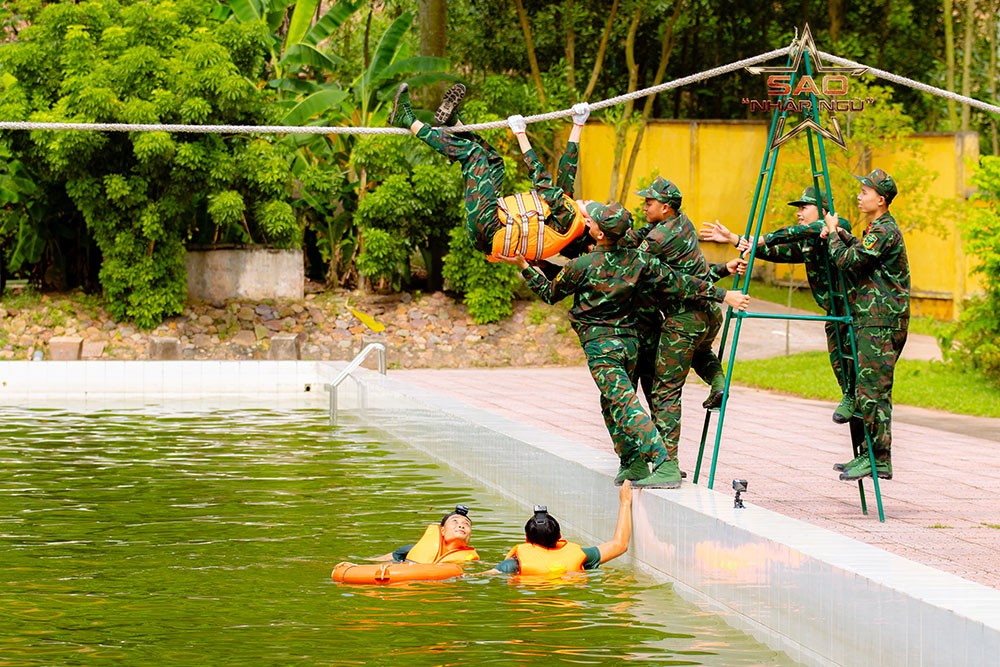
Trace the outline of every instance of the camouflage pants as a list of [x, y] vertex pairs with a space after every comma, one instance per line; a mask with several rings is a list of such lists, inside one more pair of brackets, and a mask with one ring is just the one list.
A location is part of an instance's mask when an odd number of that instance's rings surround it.
[[[633, 384], [637, 391], [641, 388], [649, 404], [653, 405], [653, 386], [657, 371], [657, 357], [662, 328], [662, 324], [655, 331], [639, 327], [639, 350]], [[721, 327], [722, 321], [721, 311], [716, 307], [712, 307], [710, 315], [712, 319], [711, 328], [707, 341], [702, 345], [695, 349], [690, 365], [697, 375], [714, 389], [722, 390], [724, 386], [724, 373], [717, 354], [712, 350], [712, 344]]]
[[907, 339], [907, 330], [884, 327], [867, 327], [856, 330], [856, 342], [858, 354], [858, 367], [856, 395], [857, 409], [871, 438], [876, 459], [880, 461], [891, 460], [891, 430], [892, 390], [895, 365]]
[[633, 386], [637, 392], [641, 389], [646, 398], [648, 404], [652, 405], [652, 389], [655, 376], [656, 358], [660, 334], [660, 325], [655, 328], [640, 326], [638, 332], [638, 351], [635, 370], [632, 376]]
[[460, 163], [464, 182], [466, 219], [466, 231], [475, 248], [484, 253], [491, 253], [493, 235], [502, 227], [497, 215], [498, 199], [503, 197], [504, 171], [503, 157], [487, 142], [477, 134], [447, 132], [425, 125], [417, 132], [417, 137], [451, 161]]
[[681, 420], [681, 396], [683, 387], [696, 359], [702, 370], [718, 381], [722, 376], [722, 367], [717, 355], [712, 350], [712, 344], [721, 327], [721, 314], [717, 307], [710, 310], [695, 309], [667, 317], [662, 328], [656, 361], [656, 369], [651, 406], [655, 426], [660, 435], [671, 459], [677, 459]]
[[667, 453], [651, 419], [642, 408], [631, 382], [631, 375], [634, 368], [638, 345], [636, 338], [628, 336], [603, 337], [584, 342], [583, 347], [591, 374], [601, 394], [600, 403], [606, 426], [622, 465], [629, 465], [638, 455], [647, 461], [657, 464], [667, 457]]
[[[451, 161], [460, 163], [463, 175], [467, 233], [476, 250], [491, 254], [494, 234], [502, 228], [497, 212], [499, 199], [504, 196], [504, 181], [505, 171], [503, 157], [483, 138], [472, 132], [447, 132], [425, 125], [417, 133], [418, 138]], [[556, 183], [531, 151], [523, 157], [529, 169], [533, 186], [550, 207], [552, 214], [545, 222], [562, 234], [567, 230], [576, 214], [575, 209], [562, 200], [563, 192], [572, 194], [579, 158], [579, 145], [574, 142], [568, 144], [559, 164]]]
[[[854, 364], [847, 324], [838, 322], [826, 322], [825, 327], [830, 363], [842, 393], [850, 395], [854, 393]], [[842, 373], [841, 354], [843, 355], [846, 374]], [[839, 336], [839, 351], [838, 348], [838, 332]]]

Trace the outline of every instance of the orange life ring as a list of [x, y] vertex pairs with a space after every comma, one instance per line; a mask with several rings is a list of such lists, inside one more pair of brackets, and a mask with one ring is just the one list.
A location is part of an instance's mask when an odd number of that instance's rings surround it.
[[336, 565], [331, 575], [334, 582], [352, 584], [371, 584], [384, 585], [412, 581], [441, 580], [457, 577], [463, 574], [461, 566], [455, 563], [422, 564], [406, 562], [387, 562], [358, 565], [347, 562], [341, 562]]

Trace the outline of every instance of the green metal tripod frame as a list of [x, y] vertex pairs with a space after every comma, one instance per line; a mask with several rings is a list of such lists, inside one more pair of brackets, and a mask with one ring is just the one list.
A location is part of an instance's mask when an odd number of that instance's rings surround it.
[[[718, 411], [718, 418], [707, 488], [713, 487], [740, 330], [743, 319], [750, 318], [836, 322], [845, 324], [853, 361], [853, 374], [849, 373], [843, 354], [840, 327], [835, 328], [843, 388], [855, 393], [858, 362], [856, 342], [847, 289], [847, 283], [841, 271], [834, 266], [828, 255], [824, 255], [825, 269], [831, 292], [830, 296], [833, 312], [823, 316], [785, 314], [781, 315], [738, 311], [728, 307], [718, 354], [722, 359], [731, 323], [735, 322], [726, 374], [721, 408], [706, 410], [705, 418], [693, 481], [698, 484], [712, 413]], [[748, 293], [758, 240], [761, 233], [765, 208], [769, 197], [780, 145], [774, 146], [774, 137], [788, 117], [787, 102], [791, 97], [791, 93], [780, 98], [773, 114], [766, 147], [756, 186], [744, 236], [751, 240], [746, 277], [735, 276], [733, 288]], [[816, 192], [824, 192], [830, 209], [834, 209], [823, 137], [808, 126], [804, 130], [807, 137], [813, 185]], [[857, 412], [849, 420], [854, 456], [859, 456], [865, 443], [868, 453], [880, 522], [885, 520], [871, 435]], [[819, 126], [819, 109], [815, 96], [810, 94], [811, 107], [801, 112], [803, 117]], [[862, 512], [868, 515], [863, 479], [857, 479]], [[812, 67], [809, 55], [806, 51], [802, 56], [807, 76], [812, 76]], [[791, 74], [790, 90], [794, 89], [796, 76]], [[789, 64], [793, 59], [793, 54], [789, 54]]]

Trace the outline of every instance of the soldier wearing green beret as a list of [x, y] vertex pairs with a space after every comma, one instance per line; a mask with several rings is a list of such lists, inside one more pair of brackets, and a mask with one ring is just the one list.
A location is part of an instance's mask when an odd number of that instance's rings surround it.
[[[869, 222], [860, 240], [841, 228], [834, 212], [826, 215], [824, 232], [832, 259], [841, 270], [853, 279], [854, 289], [851, 305], [858, 358], [856, 386], [856, 407], [871, 438], [878, 478], [892, 479], [891, 440], [892, 390], [895, 364], [906, 342], [910, 312], [910, 275], [903, 234], [888, 208], [898, 192], [894, 179], [882, 169], [876, 169], [866, 176], [854, 176], [862, 183], [857, 199], [859, 209]], [[835, 465], [842, 480], [854, 480], [873, 475], [866, 444], [862, 444], [862, 453], [850, 462]]]
[[[681, 394], [691, 368], [712, 387], [709, 396], [702, 405], [706, 408], [720, 407], [722, 401], [725, 379], [721, 361], [711, 347], [722, 325], [722, 313], [716, 304], [707, 301], [676, 298], [667, 300], [643, 301], [639, 309], [640, 353], [637, 373], [648, 398], [654, 422], [672, 458], [678, 455], [682, 411]], [[649, 187], [636, 193], [645, 199], [644, 212], [648, 224], [638, 230], [630, 230], [621, 243], [650, 254], [677, 272], [713, 283], [736, 270], [741, 261], [737, 258], [728, 263], [710, 266], [702, 253], [694, 225], [681, 210], [682, 194], [674, 183], [658, 176]]]
[[521, 256], [502, 258], [520, 267], [529, 287], [547, 303], [555, 303], [570, 295], [575, 298], [569, 316], [586, 355], [591, 373], [600, 391], [602, 413], [620, 461], [616, 484], [631, 479], [638, 488], [678, 488], [682, 479], [676, 461], [670, 457], [653, 423], [640, 404], [631, 380], [638, 350], [636, 331], [635, 301], [640, 289], [651, 288], [665, 299], [685, 298], [723, 301], [736, 308], [746, 309], [750, 298], [737, 291], [727, 292], [708, 282], [678, 273], [645, 253], [617, 246], [619, 241], [632, 226], [631, 213], [617, 202], [607, 206], [596, 202], [587, 202], [584, 208], [587, 218], [587, 233], [598, 243], [594, 251], [569, 261], [551, 282]]
[[[839, 286], [830, 284], [831, 278], [836, 280], [836, 275], [828, 273], [829, 257], [826, 238], [820, 238], [825, 225], [821, 218], [829, 209], [825, 196], [812, 186], [805, 188], [800, 198], [787, 204], [797, 207], [797, 224], [783, 227], [759, 237], [754, 257], [778, 263], [804, 263], [807, 279], [816, 303], [829, 315], [842, 314], [833, 294]], [[833, 421], [840, 424], [847, 423], [854, 412], [854, 379], [853, 358], [846, 323], [826, 322], [825, 327], [830, 362], [842, 392], [842, 400], [833, 413]], [[700, 239], [734, 244], [738, 248], [747, 246], [747, 241], [717, 221], [713, 223], [702, 223]], [[843, 218], [839, 218], [840, 226], [850, 232], [850, 222]], [[850, 295], [850, 278], [845, 276], [845, 288]], [[845, 361], [843, 371], [840, 364], [841, 355]]]

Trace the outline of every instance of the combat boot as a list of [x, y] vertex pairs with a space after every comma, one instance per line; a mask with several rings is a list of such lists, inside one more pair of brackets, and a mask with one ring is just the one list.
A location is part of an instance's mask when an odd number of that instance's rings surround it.
[[408, 86], [406, 83], [401, 83], [398, 88], [393, 102], [393, 106], [389, 116], [389, 124], [405, 129], [409, 129], [416, 119], [411, 107]]
[[[866, 454], [861, 462], [854, 466], [843, 471], [840, 475], [840, 480], [847, 481], [852, 481], [866, 477], [870, 477], [872, 473], [870, 460]], [[891, 480], [893, 475], [892, 470], [892, 466], [890, 461], [876, 461], [876, 473], [880, 479]]]
[[835, 410], [832, 416], [832, 420], [838, 424], [843, 424], [848, 423], [853, 416], [855, 411], [855, 403], [852, 396], [845, 394], [842, 398], [841, 402]]
[[857, 456], [849, 462], [843, 463], [838, 463], [833, 465], [833, 470], [841, 472], [849, 468], [855, 467], [863, 460], [867, 460], [868, 456], [866, 452]]
[[457, 109], [465, 95], [467, 90], [465, 85], [458, 83], [450, 87], [444, 94], [441, 102], [434, 115], [434, 121], [436, 125], [455, 125], [458, 120], [457, 115]]
[[621, 486], [624, 480], [629, 480], [634, 482], [649, 476], [649, 466], [641, 457], [636, 457], [629, 465], [621, 464], [618, 472], [613, 483], [617, 486]]
[[648, 488], [675, 489], [681, 487], [681, 475], [676, 460], [669, 459], [664, 461], [654, 469], [653, 473], [646, 477], [632, 483], [635, 488]]

